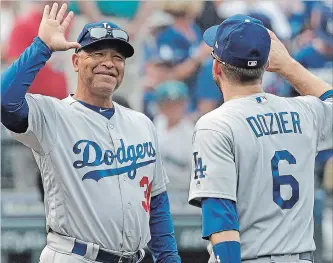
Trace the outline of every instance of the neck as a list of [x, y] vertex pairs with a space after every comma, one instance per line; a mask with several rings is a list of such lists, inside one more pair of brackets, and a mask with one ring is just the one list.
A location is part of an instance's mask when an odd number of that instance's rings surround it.
[[223, 94], [224, 100], [225, 102], [229, 100], [235, 99], [252, 95], [256, 93], [260, 93], [264, 92], [262, 88], [261, 82], [256, 83], [247, 85], [237, 85], [228, 83], [224, 83], [223, 86]]
[[83, 88], [79, 85], [73, 97], [73, 98], [84, 102], [91, 105], [103, 108], [111, 108], [113, 107], [112, 96], [108, 97], [97, 96], [91, 93], [87, 88]]

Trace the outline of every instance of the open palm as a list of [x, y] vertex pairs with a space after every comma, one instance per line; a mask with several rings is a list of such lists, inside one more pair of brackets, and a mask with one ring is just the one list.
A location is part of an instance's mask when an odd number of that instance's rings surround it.
[[58, 13], [58, 4], [54, 3], [50, 11], [50, 6], [46, 5], [44, 9], [42, 20], [40, 24], [38, 35], [41, 40], [53, 51], [65, 51], [74, 48], [80, 48], [80, 44], [76, 42], [68, 42], [65, 38], [65, 33], [71, 21], [74, 16], [73, 12], [69, 12], [65, 18], [64, 18], [67, 9], [67, 5], [63, 4]]

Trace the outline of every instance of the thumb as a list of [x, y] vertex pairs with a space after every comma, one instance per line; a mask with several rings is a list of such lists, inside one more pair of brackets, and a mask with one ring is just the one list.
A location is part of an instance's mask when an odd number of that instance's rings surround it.
[[81, 48], [81, 45], [79, 43], [75, 42], [67, 42], [67, 46], [66, 44], [67, 49], [76, 49]]

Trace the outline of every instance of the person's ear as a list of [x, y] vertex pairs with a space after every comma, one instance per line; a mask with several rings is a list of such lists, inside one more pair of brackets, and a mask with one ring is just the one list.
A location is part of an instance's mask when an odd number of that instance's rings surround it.
[[76, 53], [75, 52], [72, 56], [72, 61], [73, 67], [75, 72], [78, 72], [79, 68], [78, 65], [79, 67], [78, 63], [79, 65], [79, 55]]
[[220, 63], [215, 59], [213, 61], [213, 75], [218, 76], [216, 75], [221, 75], [221, 71], [222, 72]]

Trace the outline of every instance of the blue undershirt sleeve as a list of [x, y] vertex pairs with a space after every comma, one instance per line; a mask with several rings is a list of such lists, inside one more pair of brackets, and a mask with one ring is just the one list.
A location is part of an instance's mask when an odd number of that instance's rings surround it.
[[154, 262], [157, 263], [181, 263], [180, 258], [178, 254], [177, 246], [174, 233], [174, 228], [170, 212], [170, 208], [168, 196], [166, 191], [151, 198], [150, 213], [150, 225], [151, 239], [148, 244], [148, 247], [152, 253]]
[[45, 64], [47, 60], [51, 57], [52, 53], [46, 44], [38, 37], [36, 37], [31, 45], [22, 53], [20, 57], [16, 60], [5, 70], [1, 76], [1, 123], [8, 129], [17, 133], [24, 133], [28, 127], [28, 120], [29, 108], [25, 96], [29, 88], [40, 70]]
[[232, 230], [239, 231], [238, 214], [237, 215], [236, 203], [232, 200], [216, 198], [207, 198], [202, 200], [202, 237], [208, 240], [212, 234], [224, 231], [230, 231]]

